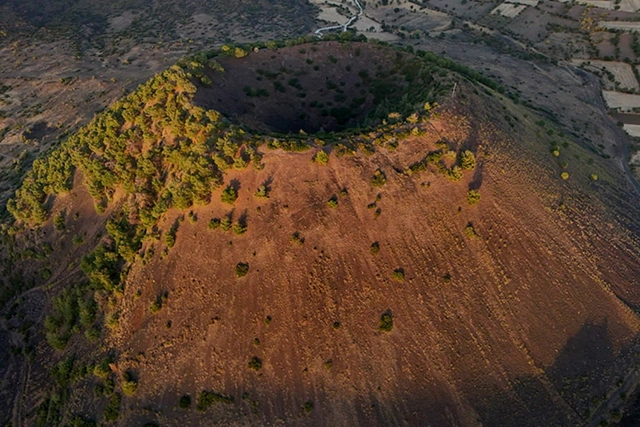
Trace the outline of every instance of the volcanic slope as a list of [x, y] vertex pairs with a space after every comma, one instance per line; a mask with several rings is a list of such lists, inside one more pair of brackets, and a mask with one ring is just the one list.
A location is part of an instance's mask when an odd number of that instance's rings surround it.
[[[638, 198], [623, 172], [488, 86], [492, 83], [443, 59], [361, 42], [317, 42], [259, 50], [227, 48], [175, 66], [106, 112], [47, 158], [37, 163], [9, 207], [18, 220], [6, 247], [14, 256], [3, 266], [33, 287], [28, 291], [4, 287], [5, 341], [34, 350], [1, 354], [11, 363], [3, 370], [6, 421], [60, 424], [74, 420], [92, 420], [121, 425], [505, 425], [585, 425], [616, 412], [609, 398], [634, 382], [638, 348], [640, 256]], [[261, 80], [245, 91], [248, 105], [242, 111], [268, 111], [264, 98], [285, 106], [292, 92], [303, 92], [315, 102], [352, 104], [344, 133], [328, 133], [339, 117], [305, 110], [309, 121], [281, 109], [287, 128], [275, 128], [267, 113], [252, 114], [245, 128], [239, 105], [219, 112], [198, 107], [212, 101], [216, 87], [246, 83], [242, 64], [256, 64], [256, 76], [272, 75], [270, 56], [290, 72], [269, 82], [268, 96], [259, 96]], [[365, 93], [344, 86], [343, 102], [311, 90], [332, 81], [332, 67], [338, 62], [358, 73], [362, 62], [373, 64], [377, 50], [414, 66], [401, 69], [392, 63], [348, 81]], [[399, 77], [397, 90], [430, 89], [429, 105], [407, 96], [375, 96], [386, 75]], [[299, 88], [280, 91], [273, 82], [298, 73]], [[302, 72], [315, 65], [330, 70], [315, 81]], [[249, 129], [271, 131], [303, 129], [287, 135], [256, 134]], [[25, 262], [16, 259], [29, 249], [38, 256]], [[17, 333], [28, 321], [34, 325], [26, 336]]]

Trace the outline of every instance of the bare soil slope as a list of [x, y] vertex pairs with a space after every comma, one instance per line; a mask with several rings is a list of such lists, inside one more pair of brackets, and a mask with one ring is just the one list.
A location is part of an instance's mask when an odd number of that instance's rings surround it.
[[[266, 152], [264, 170], [232, 173], [228, 179], [239, 187], [240, 197], [233, 207], [218, 203], [195, 210], [198, 221], [181, 224], [176, 245], [163, 260], [157, 256], [146, 266], [136, 265], [130, 276], [119, 332], [110, 339], [122, 359], [120, 368], [139, 372], [140, 392], [128, 403], [123, 425], [149, 418], [147, 407], [162, 414], [162, 424], [271, 424], [281, 422], [300, 425], [581, 425], [630, 370], [640, 322], [630, 306], [638, 307], [640, 295], [635, 284], [640, 273], [637, 236], [615, 212], [625, 201], [610, 199], [617, 194], [607, 183], [589, 185], [582, 176], [563, 183], [554, 168], [537, 163], [531, 133], [518, 143], [491, 126], [482, 113], [445, 115], [429, 135], [403, 142], [398, 151], [331, 159], [327, 167], [309, 163], [310, 154]], [[432, 173], [411, 176], [402, 172], [444, 137], [464, 145], [481, 147], [482, 171], [454, 184]], [[204, 414], [195, 410], [171, 410], [185, 393], [195, 397], [204, 389], [236, 397], [234, 405], [218, 405]], [[228, 214], [246, 219], [249, 230], [242, 236], [207, 228], [208, 220]], [[465, 199], [468, 186], [481, 186], [482, 201], [470, 208]], [[268, 200], [255, 200], [252, 192], [265, 181], [273, 188]], [[379, 167], [388, 177], [384, 187], [371, 187], [369, 179]], [[167, 292], [167, 303], [158, 314], [150, 314], [148, 305]], [[390, 333], [378, 329], [383, 313], [391, 313], [394, 327]], [[233, 273], [237, 263], [248, 263], [249, 273], [240, 279]], [[256, 372], [247, 366], [254, 356], [261, 360], [263, 368]], [[326, 201], [337, 194], [338, 207], [328, 207]], [[371, 243], [379, 241], [380, 253], [371, 254]], [[167, 218], [166, 228], [183, 213], [178, 212]], [[404, 271], [404, 280], [392, 279], [398, 269]], [[296, 232], [305, 241], [300, 245], [292, 237]], [[305, 413], [305, 402], [313, 402], [313, 409]], [[366, 207], [374, 202], [381, 215]]]

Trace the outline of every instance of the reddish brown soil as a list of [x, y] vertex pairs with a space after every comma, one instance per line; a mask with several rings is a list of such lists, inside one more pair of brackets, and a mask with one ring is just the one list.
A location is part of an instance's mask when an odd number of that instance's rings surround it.
[[[443, 115], [429, 135], [405, 141], [396, 151], [339, 158], [332, 155], [327, 167], [309, 163], [313, 153], [266, 152], [264, 171], [234, 171], [226, 179], [240, 185], [240, 196], [233, 207], [215, 201], [194, 211], [199, 221], [181, 223], [176, 245], [164, 259], [157, 255], [145, 266], [136, 263], [129, 277], [119, 329], [110, 338], [120, 357], [120, 369], [132, 369], [140, 375], [139, 393], [126, 401], [121, 426], [157, 419], [164, 425], [263, 424], [312, 425], [581, 425], [598, 408], [597, 399], [616, 391], [616, 382], [630, 371], [640, 322], [631, 307], [640, 307], [640, 292], [634, 284], [640, 274], [637, 232], [637, 220], [619, 214], [631, 208], [608, 181], [607, 167], [596, 163], [603, 178], [594, 185], [576, 165], [569, 180], [564, 182], [531, 122], [524, 121], [520, 139], [510, 139], [489, 124], [476, 98], [473, 116]], [[477, 147], [481, 166], [455, 184], [431, 172], [410, 176], [400, 172], [434, 148], [433, 142], [444, 136], [463, 145]], [[216, 404], [206, 413], [175, 408], [181, 394], [195, 395], [205, 389], [236, 396], [234, 405]], [[208, 220], [228, 214], [246, 217], [249, 229], [243, 236], [207, 229]], [[466, 205], [465, 196], [468, 186], [480, 187], [482, 200], [475, 208]], [[368, 180], [378, 167], [387, 174], [387, 185], [374, 189]], [[391, 311], [395, 326], [390, 333], [378, 331], [380, 315]], [[168, 292], [167, 306], [153, 316], [148, 307], [162, 292]], [[265, 181], [273, 188], [269, 200], [256, 200], [251, 194]], [[237, 279], [233, 269], [238, 262], [250, 263], [248, 276]], [[328, 208], [326, 200], [346, 189], [337, 208]], [[256, 355], [264, 364], [258, 373], [248, 368], [248, 361]], [[366, 207], [379, 196], [380, 217]], [[470, 239], [464, 231], [469, 222], [480, 237]], [[392, 280], [392, 272], [402, 267], [405, 281]], [[167, 229], [183, 211], [168, 216], [162, 229]], [[295, 231], [305, 240], [303, 246], [290, 242]], [[378, 240], [381, 253], [372, 256], [369, 247]], [[305, 401], [313, 401], [312, 412], [302, 411]]]

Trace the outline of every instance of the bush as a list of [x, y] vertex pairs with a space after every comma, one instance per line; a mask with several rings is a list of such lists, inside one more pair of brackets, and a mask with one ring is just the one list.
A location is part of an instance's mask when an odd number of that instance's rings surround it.
[[220, 229], [223, 231], [228, 231], [231, 229], [232, 225], [231, 219], [229, 216], [225, 216], [220, 222]]
[[327, 153], [322, 150], [320, 150], [314, 157], [314, 162], [315, 162], [322, 165], [326, 165], [329, 161], [329, 157]]
[[57, 212], [54, 216], [53, 221], [55, 228], [59, 231], [63, 231], [65, 228], [65, 221], [64, 216], [62, 212]]
[[249, 265], [250, 264], [241, 262], [236, 265], [235, 270], [235, 275], [239, 278], [243, 277], [247, 275], [249, 271]]
[[150, 305], [149, 310], [151, 314], [154, 314], [160, 311], [162, 307], [162, 302], [160, 298], [156, 299], [158, 300], [152, 302]]
[[216, 229], [220, 228], [221, 224], [221, 220], [217, 218], [214, 218], [210, 220], [208, 224], [208, 228], [212, 230], [216, 230]]
[[393, 329], [393, 320], [392, 316], [390, 312], [386, 312], [381, 316], [380, 321], [379, 329], [382, 331], [389, 332]]
[[204, 411], [208, 409], [213, 403], [219, 403], [230, 404], [234, 402], [233, 396], [226, 396], [216, 392], [203, 390], [198, 396], [196, 406], [197, 411]]
[[262, 360], [256, 356], [255, 356], [249, 361], [248, 366], [249, 368], [255, 370], [255, 371], [259, 371], [262, 367]]
[[110, 422], [108, 421], [113, 421], [118, 420], [121, 403], [121, 397], [119, 393], [114, 393], [111, 397], [107, 406], [104, 411], [104, 420]]
[[172, 248], [175, 245], [176, 241], [176, 232], [174, 228], [171, 229], [165, 233], [164, 238], [165, 243], [168, 248]]
[[109, 359], [103, 359], [100, 363], [94, 366], [93, 370], [93, 374], [98, 377], [104, 379], [106, 379], [111, 373], [112, 372], [109, 365]]
[[241, 222], [237, 222], [233, 227], [233, 230], [234, 234], [239, 235], [240, 235], [244, 234], [247, 230], [247, 226]]
[[379, 242], [376, 241], [371, 244], [370, 249], [371, 254], [374, 255], [378, 254], [380, 250], [380, 247]]
[[476, 238], [480, 236], [476, 233], [476, 232], [473, 226], [474, 225], [470, 223], [469, 222], [465, 228], [465, 234], [470, 238]]
[[480, 201], [480, 192], [477, 190], [472, 190], [474, 189], [467, 191], [467, 201], [468, 205], [472, 206], [476, 204]]
[[593, 181], [597, 181], [598, 179], [598, 175], [594, 173], [595, 174], [591, 174], [590, 177], [590, 179]]
[[338, 205], [338, 199], [336, 196], [332, 196], [327, 202], [327, 206], [331, 208], [336, 208]]
[[313, 409], [314, 406], [312, 401], [308, 401], [304, 403], [303, 408], [304, 412], [306, 413], [310, 413]]
[[259, 186], [254, 194], [254, 197], [260, 199], [265, 199], [269, 197], [269, 190], [267, 186], [266, 185], [263, 185]]
[[179, 402], [179, 407], [185, 409], [190, 407], [191, 405], [191, 397], [188, 395], [184, 395], [180, 397]]
[[460, 168], [463, 170], [472, 170], [476, 167], [476, 162], [474, 153], [468, 150], [466, 150], [460, 154]]
[[562, 172], [561, 175], [560, 175], [563, 180], [567, 180], [569, 177], [569, 173], [566, 172]]
[[392, 278], [397, 281], [404, 281], [405, 275], [404, 270], [400, 268], [397, 268], [392, 274]]
[[222, 192], [221, 199], [222, 202], [228, 204], [233, 204], [236, 200], [238, 196], [237, 197], [237, 192], [233, 187], [229, 186]]
[[130, 396], [134, 394], [137, 390], [138, 386], [138, 382], [136, 378], [129, 372], [125, 372], [123, 376], [122, 386], [122, 390], [124, 394]]
[[448, 179], [455, 182], [460, 181], [463, 175], [462, 174], [462, 170], [459, 166], [455, 165], [452, 169], [446, 170], [445, 175]]
[[290, 240], [291, 240], [291, 242], [297, 245], [302, 246], [304, 243], [304, 238], [300, 236], [299, 232], [294, 232]]
[[370, 179], [370, 184], [375, 187], [379, 187], [383, 186], [386, 182], [386, 175], [379, 168]]

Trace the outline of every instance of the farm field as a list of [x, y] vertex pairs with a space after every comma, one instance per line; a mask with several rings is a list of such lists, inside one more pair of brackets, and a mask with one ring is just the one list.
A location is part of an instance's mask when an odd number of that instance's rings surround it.
[[617, 62], [597, 60], [592, 60], [586, 61], [575, 59], [571, 62], [577, 66], [583, 65], [587, 69], [602, 72], [603, 69], [611, 73], [615, 77], [613, 82], [607, 79], [603, 79], [605, 85], [608, 83], [615, 83], [619, 84], [620, 88], [635, 91], [640, 90], [640, 86], [631, 64], [623, 62]]
[[521, 12], [525, 10], [527, 6], [523, 5], [508, 3], [504, 3], [491, 10], [491, 14], [504, 16], [510, 18], [514, 18], [520, 14]]
[[617, 109], [622, 112], [631, 112], [635, 108], [640, 108], [640, 95], [630, 94], [618, 92], [610, 91], [603, 91], [602, 93], [608, 107], [612, 109]]
[[616, 30], [631, 31], [636, 32], [640, 31], [640, 22], [634, 22], [612, 21], [601, 21], [597, 24], [602, 28], [612, 30]]

